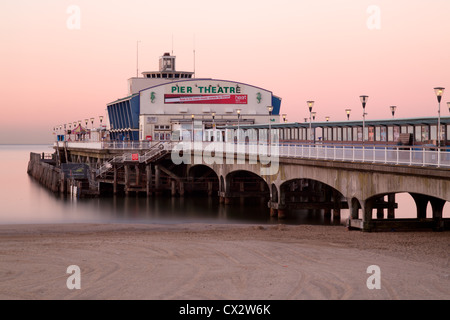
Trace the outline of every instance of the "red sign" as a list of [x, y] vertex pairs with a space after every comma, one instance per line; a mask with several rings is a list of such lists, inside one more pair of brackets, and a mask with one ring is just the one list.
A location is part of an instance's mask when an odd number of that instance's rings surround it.
[[139, 161], [139, 154], [132, 154], [132, 161]]
[[197, 95], [175, 94], [165, 94], [164, 98], [165, 100], [165, 104], [247, 104], [247, 95], [231, 94], [201, 94]]
[[149, 135], [147, 136], [146, 137], [147, 142], [148, 141], [152, 141], [152, 137], [153, 136]]

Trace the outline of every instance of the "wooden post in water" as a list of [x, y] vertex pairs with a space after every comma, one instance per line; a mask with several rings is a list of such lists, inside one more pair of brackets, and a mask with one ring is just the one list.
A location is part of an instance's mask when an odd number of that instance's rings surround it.
[[156, 194], [160, 194], [161, 193], [161, 189], [160, 180], [161, 171], [158, 165], [155, 165], [155, 184]]
[[389, 194], [388, 197], [388, 219], [395, 219], [395, 194]]
[[114, 165], [114, 175], [113, 190], [113, 194], [116, 195], [117, 193], [117, 186], [118, 182], [117, 180], [118, 178], [117, 167], [118, 166]]
[[126, 165], [124, 166], [125, 170], [125, 194], [128, 195], [129, 193], [130, 179], [129, 174], [130, 176], [130, 170], [129, 165]]
[[151, 186], [152, 188], [152, 180], [153, 178], [152, 173], [151, 164], [148, 164], [146, 167], [146, 188], [147, 196], [150, 196], [152, 193]]

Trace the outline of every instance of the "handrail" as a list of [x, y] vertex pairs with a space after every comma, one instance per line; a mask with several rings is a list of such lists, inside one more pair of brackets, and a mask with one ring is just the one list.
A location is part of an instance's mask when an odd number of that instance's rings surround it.
[[267, 156], [285, 158], [297, 158], [314, 159], [336, 161], [344, 161], [368, 163], [378, 163], [396, 165], [402, 165], [428, 167], [450, 168], [450, 149], [442, 147], [438, 148], [428, 147], [418, 148], [415, 146], [382, 146], [380, 145], [370, 146], [355, 145], [351, 146], [333, 145], [335, 146], [286, 143], [272, 144], [269, 149], [269, 144], [265, 144], [206, 142], [195, 142], [193, 145], [193, 150], [198, 152], [204, 150], [211, 144], [217, 144], [224, 153], [229, 152], [236, 154], [244, 154], [254, 156]]

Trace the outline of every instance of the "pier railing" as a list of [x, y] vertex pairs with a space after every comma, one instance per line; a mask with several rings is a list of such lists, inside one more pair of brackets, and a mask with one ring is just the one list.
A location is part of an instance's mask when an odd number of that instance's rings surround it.
[[245, 143], [210, 142], [195, 141], [194, 143], [173, 141], [174, 142], [117, 142], [100, 142], [96, 144], [79, 142], [68, 142], [68, 148], [108, 149], [123, 149], [124, 153], [107, 162], [99, 169], [98, 174], [105, 172], [111, 168], [111, 162], [133, 161], [133, 151], [139, 151], [139, 162], [145, 162], [163, 150], [169, 151], [179, 143], [183, 143], [185, 149], [198, 151], [213, 150], [221, 150], [225, 153], [244, 154], [251, 156], [265, 156], [285, 158], [298, 158], [371, 163], [446, 168], [450, 168], [450, 150], [445, 147], [401, 146], [383, 145], [340, 145], [293, 143], [274, 143], [269, 146], [267, 143], [257, 143], [253, 142]]
[[270, 145], [266, 144], [246, 143], [197, 142], [196, 142], [195, 142], [192, 149], [196, 151], [207, 150], [220, 150], [225, 153], [244, 154], [251, 156], [270, 156], [272, 159], [277, 157], [282, 158], [299, 158], [338, 161], [343, 161], [386, 164], [446, 168], [450, 168], [450, 150], [445, 148], [429, 147], [393, 146], [330, 145], [310, 144], [278, 143]]

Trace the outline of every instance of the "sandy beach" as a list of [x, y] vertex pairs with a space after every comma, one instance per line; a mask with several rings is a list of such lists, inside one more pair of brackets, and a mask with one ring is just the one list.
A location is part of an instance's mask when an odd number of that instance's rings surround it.
[[[234, 300], [345, 299], [450, 299], [450, 267], [449, 262], [450, 232], [403, 232], [369, 233], [350, 231], [341, 226], [317, 226], [194, 224], [171, 225], [83, 224], [63, 224], [59, 225], [0, 225], [0, 299], [140, 299], [163, 300], [193, 299], [198, 300]], [[81, 290], [68, 290], [66, 283], [68, 278], [67, 267], [75, 264], [80, 268]], [[372, 275], [366, 271], [371, 264], [380, 267], [381, 289], [367, 289], [367, 279]]]

